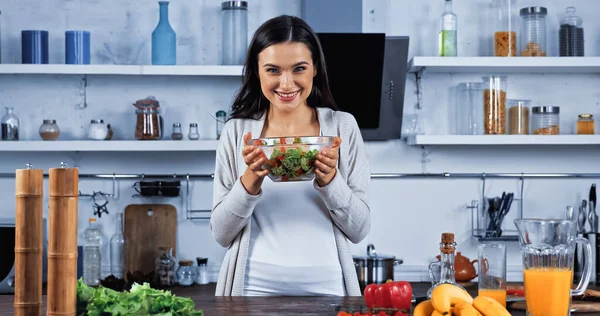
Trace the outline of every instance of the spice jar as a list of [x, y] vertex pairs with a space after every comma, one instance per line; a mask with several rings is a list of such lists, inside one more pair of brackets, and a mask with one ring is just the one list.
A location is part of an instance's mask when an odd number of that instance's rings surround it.
[[495, 25], [494, 40], [494, 55], [496, 56], [503, 57], [516, 56], [517, 46], [516, 21], [513, 20], [513, 16], [516, 9], [516, 5], [515, 0], [492, 0], [492, 4], [494, 12], [494, 21]]
[[105, 122], [101, 119], [92, 119], [90, 125], [88, 132], [88, 139], [93, 140], [104, 140], [107, 138], [108, 134], [108, 127], [103, 123]]
[[506, 100], [507, 80], [507, 76], [488, 76], [483, 77], [484, 83], [484, 91], [483, 95], [484, 101], [484, 134], [506, 134]]
[[530, 100], [518, 100], [508, 99], [507, 102], [509, 121], [509, 134], [518, 135], [525, 135], [529, 134], [529, 108]]
[[579, 114], [577, 124], [576, 123], [577, 129], [577, 134], [595, 134], [594, 120], [592, 114]]
[[559, 114], [560, 108], [556, 106], [537, 106], [532, 108], [532, 122], [533, 134], [540, 135], [556, 135], [560, 134], [560, 127]]
[[149, 96], [145, 99], [138, 100], [133, 105], [137, 108], [135, 112], [136, 114], [136, 123], [135, 138], [138, 140], [157, 140], [161, 138], [161, 120], [159, 112], [159, 103], [153, 96]]
[[188, 138], [191, 140], [197, 140], [199, 139], [199, 135], [197, 123], [190, 123]]
[[172, 248], [167, 246], [162, 246], [158, 248], [158, 256], [155, 261], [155, 272], [154, 281], [162, 287], [169, 287], [175, 285], [176, 281], [175, 268], [176, 261], [172, 254]]
[[193, 261], [189, 260], [180, 260], [179, 263], [179, 267], [177, 271], [177, 278], [179, 286], [189, 286], [193, 285], [195, 279], [197, 274], [195, 269], [193, 267]]
[[59, 138], [60, 132], [59, 126], [56, 124], [56, 120], [45, 119], [44, 118], [43, 123], [40, 127], [39, 131], [40, 137], [44, 140], [55, 140]]
[[547, 47], [546, 46], [546, 23], [547, 9], [543, 7], [527, 7], [520, 10], [521, 21], [520, 48], [520, 56], [546, 56]]
[[196, 258], [197, 262], [197, 276], [195, 282], [197, 284], [208, 284], [209, 282], [208, 277], [207, 264], [208, 258], [204, 258], [198, 257]]
[[182, 130], [181, 128], [181, 124], [179, 123], [174, 123], [173, 126], [173, 130], [171, 135], [171, 139], [174, 140], [182, 140], [183, 138]]

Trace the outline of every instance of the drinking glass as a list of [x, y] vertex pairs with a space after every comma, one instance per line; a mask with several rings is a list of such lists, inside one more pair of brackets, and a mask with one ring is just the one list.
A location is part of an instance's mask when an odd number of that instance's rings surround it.
[[478, 271], [478, 295], [493, 298], [505, 307], [506, 307], [506, 246], [503, 244], [481, 244], [478, 248], [478, 262], [479, 266]]

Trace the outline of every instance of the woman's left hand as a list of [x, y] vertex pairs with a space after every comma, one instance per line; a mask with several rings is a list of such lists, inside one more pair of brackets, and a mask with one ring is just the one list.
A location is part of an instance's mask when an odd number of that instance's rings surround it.
[[316, 159], [314, 163], [316, 180], [318, 184], [322, 187], [328, 185], [332, 181], [336, 174], [337, 170], [337, 165], [339, 157], [339, 148], [342, 141], [340, 137], [335, 137], [333, 142], [333, 146], [329, 149], [321, 151], [316, 157]]

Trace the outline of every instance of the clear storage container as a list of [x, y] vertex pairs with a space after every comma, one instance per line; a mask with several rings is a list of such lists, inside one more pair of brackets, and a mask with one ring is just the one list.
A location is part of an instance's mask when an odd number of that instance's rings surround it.
[[520, 46], [520, 56], [547, 56], [546, 35], [546, 23], [547, 9], [544, 7], [527, 7], [520, 10], [521, 21]]
[[248, 5], [247, 1], [224, 1], [221, 6], [222, 28], [222, 61], [223, 65], [243, 65], [245, 61], [245, 57], [248, 46], [248, 11]]
[[56, 120], [47, 119], [43, 119], [43, 123], [40, 127], [39, 132], [40, 137], [44, 140], [55, 140], [59, 138], [60, 132], [59, 126], [57, 125]]
[[537, 106], [532, 108], [532, 122], [533, 134], [540, 135], [556, 135], [560, 134], [560, 118], [559, 120], [560, 108], [557, 106]]
[[505, 57], [516, 56], [517, 49], [516, 16], [516, 0], [492, 0], [492, 11], [494, 15], [493, 21], [494, 25], [494, 56]]
[[560, 23], [559, 34], [559, 56], [584, 56], [584, 35], [583, 22], [581, 18], [575, 15], [575, 7], [570, 6], [566, 8], [565, 16], [563, 18]]
[[153, 97], [150, 96], [145, 99], [138, 100], [133, 105], [137, 108], [135, 112], [136, 114], [136, 121], [135, 138], [138, 140], [157, 140], [161, 138], [162, 132], [161, 120], [159, 109], [160, 106], [158, 101]]
[[457, 88], [456, 107], [456, 134], [461, 135], [479, 135], [483, 134], [483, 83], [479, 82], [467, 82], [463, 83], [460, 83]]
[[507, 126], [506, 109], [507, 81], [507, 76], [488, 76], [483, 77], [484, 85], [483, 99], [484, 105], [484, 134], [506, 134], [506, 124]]
[[509, 121], [509, 134], [518, 135], [525, 135], [529, 134], [530, 116], [530, 100], [513, 100], [509, 99], [507, 102]]
[[193, 261], [189, 260], [180, 260], [179, 263], [179, 267], [177, 271], [177, 281], [180, 286], [189, 286], [193, 285], [195, 278], [196, 280], [197, 273], [193, 266]]

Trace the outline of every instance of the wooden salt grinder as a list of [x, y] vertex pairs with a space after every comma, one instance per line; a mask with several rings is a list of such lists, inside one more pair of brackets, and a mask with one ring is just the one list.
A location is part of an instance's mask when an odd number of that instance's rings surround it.
[[77, 265], [78, 217], [78, 168], [67, 168], [66, 163], [61, 163], [61, 168], [49, 168], [49, 214], [48, 261], [47, 316], [76, 316]]
[[43, 169], [32, 169], [31, 165], [27, 163], [27, 169], [16, 169], [16, 197], [15, 230], [15, 280], [14, 311], [16, 316], [42, 316], [42, 278], [43, 240]]

